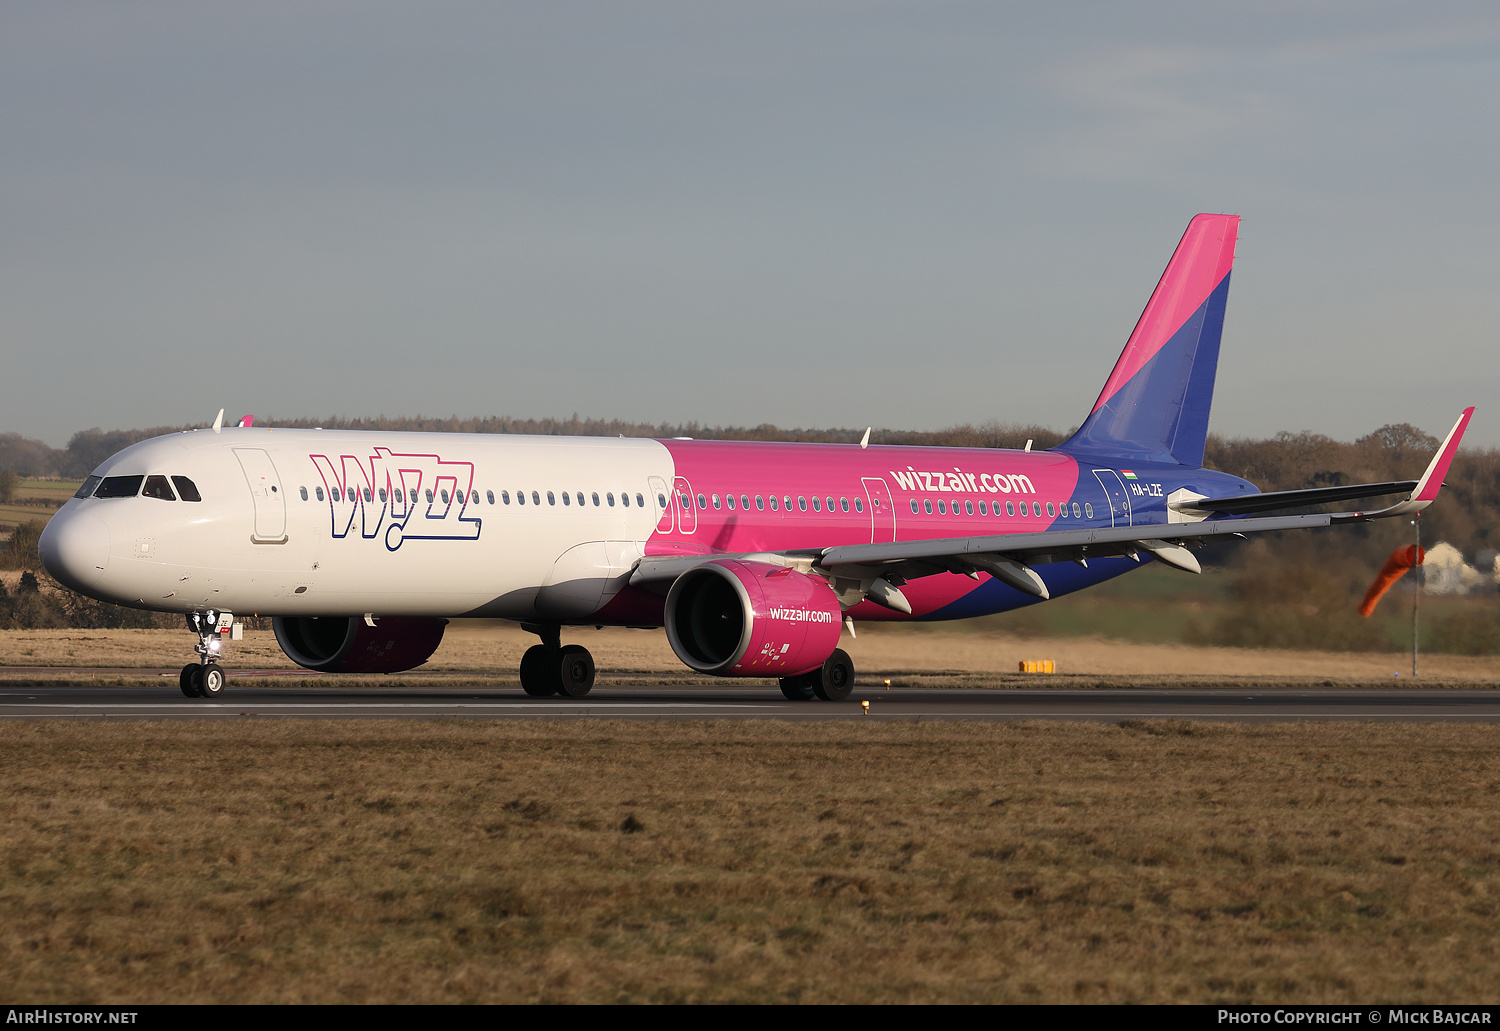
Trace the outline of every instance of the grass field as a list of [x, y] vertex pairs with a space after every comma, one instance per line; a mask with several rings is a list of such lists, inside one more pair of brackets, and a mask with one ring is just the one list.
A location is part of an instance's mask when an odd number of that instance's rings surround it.
[[45, 524], [57, 510], [81, 486], [81, 481], [68, 481], [21, 479], [13, 491], [13, 502], [25, 499], [42, 500], [50, 503], [44, 506], [14, 504], [0, 504], [0, 539], [8, 540], [15, 525], [31, 520], [37, 520]]
[[1500, 959], [1492, 928], [1500, 907], [1500, 771], [1494, 726], [1344, 724], [1241, 726], [1202, 724], [338, 723], [248, 721], [229, 723], [8, 723], [1, 726], [0, 997], [9, 1002], [928, 1002], [1496, 1002]]
[[[1410, 655], [1206, 647], [1124, 641], [1093, 637], [1032, 637], [970, 622], [953, 624], [862, 626], [852, 641], [845, 635], [841, 643], [855, 661], [861, 687], [878, 689], [884, 679], [927, 683], [942, 675], [958, 686], [1090, 686], [1204, 685], [1204, 677], [1221, 684], [1248, 677], [1261, 678], [1261, 687], [1306, 682], [1409, 687]], [[17, 682], [35, 675], [6, 672], [6, 667], [89, 667], [173, 669], [193, 659], [194, 636], [184, 630], [0, 630], [0, 682]], [[428, 663], [412, 673], [369, 679], [385, 685], [416, 681], [432, 673], [473, 672], [476, 684], [515, 684], [521, 656], [537, 639], [509, 622], [460, 620], [450, 624], [440, 648]], [[563, 640], [586, 645], [596, 658], [601, 685], [619, 682], [681, 682], [692, 678], [660, 631], [568, 629]], [[1422, 658], [1420, 687], [1438, 684], [1489, 686], [1500, 684], [1500, 656], [1427, 655]], [[271, 631], [247, 631], [245, 641], [227, 643], [224, 664], [231, 670], [297, 668], [278, 648]], [[1015, 675], [1019, 659], [1053, 658], [1061, 675], [1053, 678]], [[91, 676], [83, 668], [68, 675], [70, 679]], [[713, 678], [696, 678], [703, 683], [723, 683]]]

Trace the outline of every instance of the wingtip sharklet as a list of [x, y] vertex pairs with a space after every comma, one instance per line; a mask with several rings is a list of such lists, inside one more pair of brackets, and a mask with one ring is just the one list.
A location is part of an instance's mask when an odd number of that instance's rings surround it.
[[1410, 501], [1424, 506], [1436, 500], [1475, 408], [1471, 406], [1464, 410], [1446, 437], [1410, 496]]

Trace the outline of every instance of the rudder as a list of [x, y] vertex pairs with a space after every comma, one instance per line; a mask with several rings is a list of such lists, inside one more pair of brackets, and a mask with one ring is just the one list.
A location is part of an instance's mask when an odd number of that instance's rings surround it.
[[1191, 220], [1090, 414], [1078, 432], [1056, 450], [1099, 456], [1171, 462], [1197, 468], [1202, 464], [1239, 219], [1233, 215], [1199, 214]]

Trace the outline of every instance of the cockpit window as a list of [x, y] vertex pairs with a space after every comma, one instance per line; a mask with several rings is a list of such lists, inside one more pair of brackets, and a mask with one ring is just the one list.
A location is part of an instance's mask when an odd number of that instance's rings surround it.
[[136, 496], [139, 492], [145, 475], [104, 477], [93, 495], [97, 498], [120, 498]]
[[74, 496], [76, 498], [87, 498], [91, 496], [95, 488], [100, 482], [102, 478], [96, 475], [90, 475], [83, 483]]
[[188, 502], [201, 502], [201, 496], [196, 486], [192, 480], [184, 476], [172, 476], [171, 479], [181, 499]]
[[167, 480], [166, 476], [154, 473], [146, 478], [144, 488], [142, 492], [143, 496], [168, 501], [176, 501], [176, 498]]

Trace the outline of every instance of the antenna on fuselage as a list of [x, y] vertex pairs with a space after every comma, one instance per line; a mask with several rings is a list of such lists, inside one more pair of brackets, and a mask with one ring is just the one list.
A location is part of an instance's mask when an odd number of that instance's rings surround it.
[[1024, 450], [1026, 453], [1030, 453], [1032, 448], [1033, 443], [1033, 439], [1029, 438], [1026, 443]]
[[867, 427], [867, 428], [860, 442], [860, 448], [863, 449], [867, 448], [869, 443], [872, 427]]
[[213, 432], [217, 434], [221, 432], [224, 415], [224, 409], [221, 408], [218, 413], [212, 426]]

